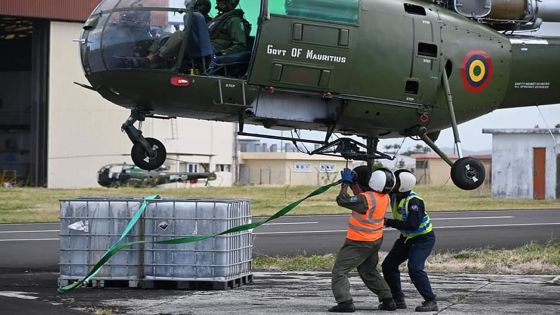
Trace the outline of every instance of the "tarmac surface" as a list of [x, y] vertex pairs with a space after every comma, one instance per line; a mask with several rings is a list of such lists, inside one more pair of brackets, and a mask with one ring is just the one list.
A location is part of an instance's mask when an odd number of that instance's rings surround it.
[[[330, 274], [310, 272], [255, 272], [253, 283], [239, 288], [222, 291], [151, 290], [122, 288], [81, 288], [67, 294], [56, 293], [58, 273], [45, 272], [41, 273], [0, 273], [0, 314], [103, 314], [197, 314], [325, 314], [327, 309], [334, 304], [330, 286]], [[432, 285], [438, 297], [440, 311], [432, 314], [560, 314], [560, 277], [535, 275], [530, 276], [450, 274], [430, 274]], [[351, 284], [352, 292], [357, 309], [356, 314], [364, 314], [374, 312], [385, 313], [377, 310], [377, 297], [367, 290], [357, 275], [352, 273]], [[408, 309], [390, 312], [396, 314], [414, 313], [414, 307], [420, 304], [422, 299], [411, 284], [406, 274], [403, 274], [403, 288], [407, 298]]]

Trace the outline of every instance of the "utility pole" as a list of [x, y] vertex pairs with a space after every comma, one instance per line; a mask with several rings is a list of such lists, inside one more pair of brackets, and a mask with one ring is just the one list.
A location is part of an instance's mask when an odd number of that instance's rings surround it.
[[238, 135], [239, 127], [238, 123], [234, 124], [233, 142], [233, 146], [232, 167], [232, 180], [233, 184], [237, 184], [239, 181], [239, 164], [238, 143]]

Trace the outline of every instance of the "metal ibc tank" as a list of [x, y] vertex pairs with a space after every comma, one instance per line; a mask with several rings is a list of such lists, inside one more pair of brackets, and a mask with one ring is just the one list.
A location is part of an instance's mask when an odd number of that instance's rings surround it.
[[[61, 200], [60, 227], [60, 284], [64, 285], [70, 281], [84, 277], [100, 259], [104, 254], [120, 237], [130, 219], [139, 208], [142, 202], [142, 198], [119, 199], [111, 198], [83, 198], [72, 200]], [[100, 280], [138, 280], [141, 275], [140, 261], [142, 256], [138, 245], [121, 251], [110, 259], [98, 273], [95, 279]], [[141, 227], [138, 223], [123, 241], [135, 241], [141, 239]]]
[[[208, 240], [185, 244], [171, 245], [147, 243], [144, 247], [144, 277], [148, 280], [197, 281], [224, 282], [250, 275], [251, 271], [252, 247], [252, 235], [250, 231], [243, 231], [216, 237]], [[145, 213], [145, 239], [155, 241], [193, 235], [212, 235], [240, 225], [251, 223], [251, 215], [250, 202], [246, 200], [215, 200], [194, 199], [190, 200], [160, 200], [150, 204]]]

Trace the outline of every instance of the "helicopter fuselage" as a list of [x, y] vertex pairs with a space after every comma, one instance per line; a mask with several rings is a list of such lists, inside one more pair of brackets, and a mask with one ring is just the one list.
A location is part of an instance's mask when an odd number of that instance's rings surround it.
[[[360, 2], [355, 23], [326, 21], [269, 13], [263, 7], [246, 79], [203, 74], [190, 76], [188, 68], [170, 70], [121, 67], [92, 72], [85, 64], [87, 79], [102, 96], [121, 106], [160, 115], [224, 121], [239, 121], [241, 115], [246, 123], [260, 124], [270, 128], [285, 128], [323, 130], [333, 129], [338, 132], [371, 137], [392, 137], [414, 134], [420, 125], [433, 133], [451, 126], [448, 103], [442, 77], [447, 76], [458, 123], [475, 118], [499, 108], [559, 103], [560, 38], [507, 36], [479, 23], [437, 6], [416, 1], [393, 1], [369, 0]], [[184, 78], [189, 83], [178, 87], [171, 82], [174, 77]]]

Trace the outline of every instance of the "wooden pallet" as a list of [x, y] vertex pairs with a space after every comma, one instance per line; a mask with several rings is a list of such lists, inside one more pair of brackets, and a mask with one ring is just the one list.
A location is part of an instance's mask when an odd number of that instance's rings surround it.
[[226, 290], [235, 288], [252, 283], [253, 277], [252, 275], [246, 275], [238, 278], [225, 281], [215, 281], [183, 280], [168, 280], [146, 279], [140, 280], [139, 285], [141, 288], [148, 289], [162, 289], [185, 290]]
[[[107, 287], [116, 288], [139, 288], [139, 280], [135, 279], [134, 280], [126, 279], [94, 279], [82, 285], [83, 287], [96, 288], [103, 288]], [[59, 287], [63, 287], [67, 285], [71, 284], [82, 279], [58, 279]]]
[[[154, 289], [185, 290], [225, 290], [235, 288], [252, 283], [253, 279], [253, 275], [246, 275], [226, 281], [175, 280], [141, 279], [143, 280], [117, 279], [94, 279], [84, 285], [84, 287], [99, 288], [131, 288]], [[66, 286], [80, 279], [59, 279], [59, 287]]]

